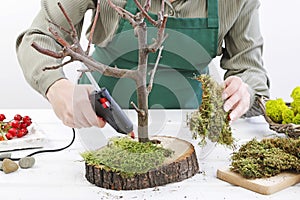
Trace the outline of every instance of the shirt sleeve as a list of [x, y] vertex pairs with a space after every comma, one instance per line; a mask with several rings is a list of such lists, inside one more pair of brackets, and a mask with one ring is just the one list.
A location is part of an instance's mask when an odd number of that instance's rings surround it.
[[254, 99], [258, 96], [262, 96], [269, 97], [269, 79], [266, 71], [263, 65], [262, 55], [263, 45], [263, 39], [260, 31], [259, 16], [259, 6], [260, 4], [258, 0], [252, 1], [244, 1], [244, 5], [240, 7], [240, 11], [235, 21], [224, 38], [225, 46], [223, 49], [223, 55], [221, 59], [221, 67], [226, 70], [224, 79], [232, 75], [240, 77], [243, 81], [249, 85], [249, 90], [251, 97], [251, 107], [246, 116], [251, 116], [259, 114], [260, 112]]
[[16, 51], [18, 60], [24, 74], [26, 81], [37, 91], [45, 97], [48, 88], [56, 81], [65, 77], [62, 68], [55, 70], [50, 70], [42, 71], [46, 67], [58, 65], [62, 63], [62, 59], [57, 59], [40, 53], [31, 46], [33, 42], [37, 43], [40, 47], [56, 52], [62, 51], [62, 47], [57, 43], [48, 29], [50, 27], [54, 27], [58, 34], [72, 45], [72, 39], [67, 33], [53, 26], [48, 20], [63, 27], [67, 30], [71, 30], [66, 19], [63, 15], [57, 3], [60, 2], [68, 14], [76, 28], [77, 32], [80, 38], [84, 17], [86, 11], [95, 7], [93, 0], [88, 0], [84, 1], [80, 0], [61, 0], [57, 1], [49, 0], [41, 0], [41, 8], [34, 20], [29, 28], [18, 36], [16, 43]]

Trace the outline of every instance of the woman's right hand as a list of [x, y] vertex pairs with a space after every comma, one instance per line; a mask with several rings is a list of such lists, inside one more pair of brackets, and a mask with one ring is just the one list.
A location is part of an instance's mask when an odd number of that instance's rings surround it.
[[90, 85], [77, 85], [66, 79], [60, 79], [50, 86], [48, 90], [46, 95], [48, 99], [51, 104], [54, 111], [58, 118], [62, 121], [64, 125], [74, 128], [82, 128], [95, 126], [103, 128], [106, 122], [97, 116], [92, 107], [89, 97], [94, 88]]

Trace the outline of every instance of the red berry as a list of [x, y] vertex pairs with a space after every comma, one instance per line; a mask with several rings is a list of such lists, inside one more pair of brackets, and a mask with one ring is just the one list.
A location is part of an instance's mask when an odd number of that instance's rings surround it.
[[14, 139], [13, 138], [14, 136], [10, 133], [6, 133], [5, 135], [8, 140]]
[[6, 118], [7, 117], [3, 114], [0, 114], [0, 121], [4, 121]]
[[14, 121], [15, 120], [21, 121], [22, 120], [22, 116], [20, 114], [16, 114], [14, 117]]
[[24, 116], [22, 121], [28, 126], [30, 126], [32, 123], [31, 118], [27, 116]]
[[18, 130], [15, 128], [10, 128], [8, 131], [8, 133], [12, 135], [13, 137], [17, 136]]
[[28, 129], [26, 128], [22, 128], [18, 131], [21, 132], [24, 134], [22, 135], [26, 135], [28, 133]]
[[28, 116], [24, 116], [23, 119], [23, 121], [29, 121], [27, 120], [31, 121], [31, 118]]
[[23, 128], [27, 128], [27, 123], [23, 122], [21, 122], [20, 128], [22, 129]]
[[20, 138], [24, 136], [25, 135], [23, 131], [19, 130], [16, 136], [18, 137], [16, 138]]
[[14, 128], [19, 129], [21, 124], [20, 125], [20, 121], [16, 120], [14, 120], [11, 122], [11, 126]]
[[31, 121], [27, 121], [25, 122], [27, 126], [29, 126], [33, 123]]

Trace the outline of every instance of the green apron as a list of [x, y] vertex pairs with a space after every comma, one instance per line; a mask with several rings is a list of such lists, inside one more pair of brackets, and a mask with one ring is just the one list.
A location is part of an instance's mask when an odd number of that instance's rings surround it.
[[[155, 75], [153, 87], [148, 100], [149, 104], [149, 108], [186, 109], [192, 109], [196, 108], [201, 104], [202, 94], [201, 84], [197, 81], [193, 79], [196, 75], [208, 73], [208, 63], [216, 56], [218, 37], [218, 0], [207, 0], [207, 10], [208, 14], [207, 18], [180, 18], [168, 17], [165, 32], [169, 35], [163, 44], [164, 47], [157, 71]], [[130, 69], [136, 69], [138, 64], [138, 46], [137, 39], [134, 35], [132, 27], [127, 20], [121, 19], [119, 25], [116, 35], [110, 43], [105, 47], [95, 46], [95, 50], [92, 55], [94, 59], [100, 62], [114, 67]], [[137, 103], [136, 90], [136, 85], [133, 80], [126, 78], [118, 78], [103, 76], [98, 72], [92, 72], [93, 76], [98, 82], [101, 87], [106, 87], [118, 104], [123, 108], [131, 108], [130, 102], [133, 101]], [[157, 29], [147, 22], [148, 45], [152, 42], [152, 38], [156, 38]], [[148, 70], [153, 69], [158, 53], [150, 53], [148, 60]], [[125, 9], [135, 14], [138, 10], [133, 0], [128, 0]], [[85, 75], [80, 79], [79, 83], [90, 83]], [[158, 15], [150, 14], [155, 20]], [[147, 81], [150, 79], [148, 75]]]

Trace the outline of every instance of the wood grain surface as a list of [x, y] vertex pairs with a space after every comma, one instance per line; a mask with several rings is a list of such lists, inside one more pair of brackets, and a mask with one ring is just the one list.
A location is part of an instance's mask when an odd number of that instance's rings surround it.
[[300, 183], [300, 174], [289, 173], [285, 172], [269, 178], [251, 179], [247, 179], [243, 177], [240, 174], [230, 171], [229, 167], [224, 169], [218, 169], [217, 172], [217, 176], [218, 178], [234, 185], [236, 185], [255, 192], [266, 195], [272, 194], [295, 184]]

